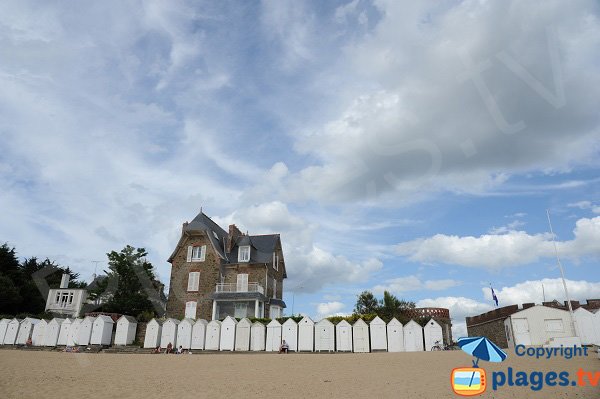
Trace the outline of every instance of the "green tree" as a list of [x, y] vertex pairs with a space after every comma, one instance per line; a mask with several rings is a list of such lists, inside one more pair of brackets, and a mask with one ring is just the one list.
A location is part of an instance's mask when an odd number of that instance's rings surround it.
[[359, 296], [358, 294], [357, 301], [355, 307], [354, 312], [358, 314], [366, 314], [377, 313], [379, 307], [379, 303], [375, 296], [369, 291], [363, 291]]
[[20, 293], [20, 286], [23, 280], [18, 259], [14, 248], [9, 247], [7, 243], [0, 245], [0, 313], [13, 315], [17, 313], [22, 300]]

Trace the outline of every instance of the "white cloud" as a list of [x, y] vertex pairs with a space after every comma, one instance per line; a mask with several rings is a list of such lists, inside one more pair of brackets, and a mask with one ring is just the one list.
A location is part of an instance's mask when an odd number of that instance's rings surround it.
[[[499, 306], [505, 306], [515, 304], [531, 303], [542, 304], [545, 291], [546, 301], [558, 300], [560, 302], [566, 301], [562, 280], [559, 278], [551, 279], [547, 279], [528, 281], [522, 282], [510, 287], [495, 288], [495, 292], [499, 302]], [[583, 301], [587, 299], [594, 299], [600, 297], [600, 282], [566, 280], [566, 281], [569, 294], [572, 300], [576, 300]], [[486, 300], [492, 300], [490, 287], [485, 287], [481, 289]]]
[[587, 201], [580, 201], [575, 203], [571, 203], [566, 206], [571, 207], [573, 207], [578, 208], [584, 210], [590, 210], [594, 213], [596, 214], [600, 214], [600, 205], [598, 205], [586, 200]]
[[333, 316], [341, 314], [340, 312], [344, 309], [345, 305], [343, 303], [336, 301], [331, 302], [320, 303], [316, 306], [317, 314], [316, 320], [319, 320], [326, 317]]
[[494, 235], [507, 233], [511, 231], [515, 231], [516, 229], [525, 225], [525, 223], [519, 220], [515, 220], [504, 226], [498, 227], [494, 227], [488, 231], [490, 234]]
[[[535, 262], [541, 258], [554, 256], [551, 234], [537, 234], [531, 235], [522, 231], [509, 231], [505, 234], [495, 235], [491, 234], [475, 237], [469, 236], [463, 237], [438, 234], [428, 238], [423, 238], [401, 243], [396, 246], [396, 251], [400, 256], [405, 256], [414, 261], [425, 263], [440, 263], [491, 269], [498, 269], [528, 264]], [[592, 219], [583, 218], [577, 221], [574, 230], [574, 239], [557, 243], [561, 256], [575, 258], [600, 255], [600, 248], [597, 244], [600, 240], [600, 216]]]
[[407, 292], [424, 290], [427, 291], [439, 291], [458, 286], [463, 283], [459, 281], [450, 279], [430, 280], [423, 281], [419, 276], [413, 275], [408, 276], [398, 277], [388, 280], [383, 284], [377, 285], [373, 288], [373, 292], [379, 294], [387, 291], [395, 295]]
[[440, 307], [449, 309], [452, 322], [452, 332], [454, 340], [467, 335], [465, 318], [468, 316], [474, 316], [490, 310], [493, 308], [492, 302], [486, 303], [479, 302], [470, 298], [462, 297], [455, 297], [450, 296], [446, 297], [440, 297], [433, 299], [427, 299], [419, 300], [416, 304], [417, 307]]

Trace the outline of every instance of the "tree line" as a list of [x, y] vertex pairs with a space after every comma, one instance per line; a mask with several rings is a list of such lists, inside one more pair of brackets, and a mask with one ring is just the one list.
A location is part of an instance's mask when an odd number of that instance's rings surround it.
[[368, 320], [378, 316], [386, 322], [388, 322], [392, 319], [395, 318], [404, 324], [411, 319], [407, 315], [407, 310], [414, 309], [416, 305], [411, 301], [407, 301], [403, 299], [399, 299], [388, 291], [384, 291], [383, 298], [379, 300], [375, 297], [373, 293], [369, 291], [364, 291], [357, 296], [357, 301], [354, 310], [354, 318], [364, 318]]

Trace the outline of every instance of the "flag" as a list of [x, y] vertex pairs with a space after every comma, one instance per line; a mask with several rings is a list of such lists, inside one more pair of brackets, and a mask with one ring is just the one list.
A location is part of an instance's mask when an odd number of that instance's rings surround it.
[[491, 291], [493, 300], [494, 300], [496, 306], [498, 306], [499, 302], [498, 303], [498, 299], [494, 291], [492, 285], [491, 287], [491, 283], [490, 285]]

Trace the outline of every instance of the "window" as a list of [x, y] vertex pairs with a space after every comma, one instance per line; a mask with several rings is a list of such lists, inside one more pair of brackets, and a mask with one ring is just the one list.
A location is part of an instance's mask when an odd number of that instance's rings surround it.
[[273, 297], [276, 298], [277, 296], [277, 280], [275, 279], [273, 279]]
[[69, 296], [69, 304], [72, 304], [73, 303], [74, 293], [70, 293]]
[[564, 332], [563, 321], [560, 319], [546, 319], [544, 320], [545, 324], [545, 328], [547, 332]]
[[61, 294], [60, 291], [57, 291], [55, 301], [55, 302], [57, 305], [60, 301]]
[[276, 270], [280, 269], [279, 268], [279, 256], [274, 253], [273, 262], [273, 268]]
[[185, 313], [185, 317], [187, 318], [196, 319], [196, 315], [197, 303], [196, 301], [188, 301], [190, 302], [186, 302]]
[[281, 308], [278, 306], [273, 306], [273, 304], [270, 308], [270, 317], [271, 319], [280, 318], [281, 316]]
[[202, 245], [204, 246], [193, 246], [192, 249], [191, 261], [204, 261], [205, 259], [206, 245]]
[[250, 246], [241, 246], [240, 248], [239, 246], [238, 258], [238, 262], [249, 262], [250, 258]]
[[248, 292], [248, 274], [238, 274], [237, 277], [237, 288], [236, 292]]
[[199, 282], [200, 272], [190, 272], [188, 278], [188, 284], [187, 291], [198, 291], [199, 287]]
[[234, 317], [238, 318], [242, 318], [247, 317], [247, 310], [248, 306], [247, 302], [236, 302], [234, 305]]

